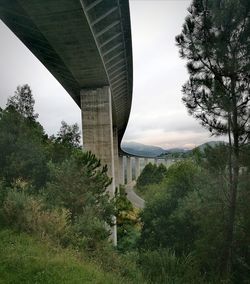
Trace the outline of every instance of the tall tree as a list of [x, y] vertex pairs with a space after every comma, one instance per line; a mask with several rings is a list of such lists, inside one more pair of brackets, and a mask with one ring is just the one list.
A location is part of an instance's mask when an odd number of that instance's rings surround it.
[[43, 127], [37, 122], [24, 117], [18, 112], [12, 108], [7, 108], [0, 113], [0, 177], [4, 178], [10, 185], [17, 180], [22, 179], [29, 182], [37, 188], [43, 186], [46, 181], [47, 171], [47, 151], [45, 145], [46, 138]]
[[61, 127], [57, 135], [56, 141], [62, 144], [75, 148], [79, 148], [80, 146], [80, 142], [81, 136], [78, 124], [77, 123], [70, 125], [68, 124], [64, 121], [61, 122]]
[[14, 96], [10, 97], [7, 102], [7, 107], [12, 108], [13, 108], [23, 116], [30, 119], [35, 120], [38, 116], [39, 115], [34, 112], [34, 106], [35, 102], [30, 86], [26, 84], [22, 86], [18, 86]]
[[188, 10], [189, 14], [184, 23], [182, 33], [176, 37], [177, 46], [179, 47], [181, 57], [188, 60], [187, 66], [190, 76], [189, 80], [183, 87], [183, 100], [189, 111], [193, 116], [199, 120], [204, 127], [208, 128], [211, 133], [217, 135], [228, 135], [229, 145], [229, 182], [230, 186], [228, 196], [228, 217], [225, 236], [225, 246], [222, 255], [222, 266], [221, 271], [227, 274], [230, 272], [232, 263], [238, 186], [239, 180], [239, 165], [241, 146], [249, 142], [250, 136], [250, 46], [250, 4], [249, 0], [194, 0]]

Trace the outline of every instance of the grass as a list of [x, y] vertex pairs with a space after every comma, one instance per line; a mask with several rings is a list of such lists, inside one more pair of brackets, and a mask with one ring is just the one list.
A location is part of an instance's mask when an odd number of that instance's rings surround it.
[[39, 241], [23, 233], [19, 234], [9, 230], [2, 230], [0, 233], [0, 284], [18, 284], [22, 283], [29, 284], [58, 284], [71, 283], [75, 284], [80, 283], [94, 283], [106, 284], [130, 283], [116, 275], [110, 273], [106, 273], [96, 265], [78, 258], [76, 254], [72, 251], [53, 246], [49, 243]]

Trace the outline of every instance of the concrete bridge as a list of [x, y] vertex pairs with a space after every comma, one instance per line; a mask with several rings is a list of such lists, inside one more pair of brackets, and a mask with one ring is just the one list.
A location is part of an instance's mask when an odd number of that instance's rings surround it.
[[[44, 65], [68, 92], [81, 109], [82, 113], [83, 144], [84, 150], [92, 151], [101, 161], [103, 165], [107, 164], [109, 176], [113, 177], [113, 182], [108, 189], [111, 196], [115, 194], [115, 186], [119, 184], [119, 161], [120, 143], [126, 128], [131, 108], [133, 72], [132, 65], [132, 51], [129, 4], [127, 0], [17, 0], [0, 0], [0, 18]], [[116, 244], [116, 234], [114, 226], [113, 239]], [[51, 97], [51, 103], [55, 103]]]
[[175, 163], [175, 162], [180, 159], [169, 159], [158, 157], [145, 157], [132, 155], [123, 152], [123, 154], [120, 153], [119, 160], [119, 184], [123, 185], [126, 184], [131, 184], [132, 181], [136, 181], [144, 167], [148, 164], [151, 163], [157, 165], [158, 165], [162, 164], [168, 168], [171, 165]]
[[[113, 183], [109, 190], [111, 195], [115, 194], [115, 186], [118, 182], [118, 153], [120, 149], [120, 143], [126, 128], [130, 112], [132, 96], [132, 80], [133, 76], [132, 61], [132, 50], [129, 5], [128, 0], [25, 0], [0, 0], [0, 18], [45, 66], [68, 92], [82, 110], [83, 145], [85, 150], [91, 150], [103, 163], [108, 165], [108, 174], [113, 177]], [[51, 103], [55, 103], [51, 97]]]
[[[113, 182], [108, 189], [112, 197], [115, 192], [115, 185], [124, 184], [124, 153], [127, 157], [127, 182], [132, 180], [132, 158], [121, 150], [120, 144], [127, 125], [131, 107], [133, 74], [130, 17], [128, 0], [12, 0], [0, 0], [0, 18], [44, 65], [68, 92], [81, 109], [82, 113], [82, 122], [83, 144], [84, 149], [91, 151], [100, 159], [102, 163], [107, 165], [109, 176], [113, 178]], [[135, 178], [140, 174], [140, 163], [139, 158], [135, 158], [136, 168]], [[114, 243], [116, 243], [116, 232], [114, 231]], [[51, 103], [55, 103], [51, 97]]]

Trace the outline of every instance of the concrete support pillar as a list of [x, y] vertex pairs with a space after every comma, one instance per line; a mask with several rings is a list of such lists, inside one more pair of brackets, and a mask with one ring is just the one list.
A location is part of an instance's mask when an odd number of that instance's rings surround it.
[[148, 162], [148, 158], [144, 158], [144, 167], [148, 164], [149, 160]]
[[114, 170], [115, 186], [118, 190], [119, 188], [120, 181], [119, 174], [119, 164], [118, 147], [118, 132], [116, 127], [114, 127], [113, 130], [113, 146], [114, 152]]
[[156, 158], [154, 158], [154, 164], [157, 165], [158, 163], [158, 159]]
[[131, 183], [132, 181], [132, 162], [131, 157], [127, 157], [127, 184]]
[[[80, 93], [81, 100], [82, 120], [83, 146], [85, 151], [90, 151], [98, 157], [101, 161], [102, 165], [107, 165], [108, 174], [112, 179], [112, 183], [107, 189], [111, 197], [113, 197], [115, 193], [115, 176], [113, 134], [112, 109], [112, 105], [110, 88], [107, 86], [95, 89], [82, 89]], [[112, 227], [112, 237], [114, 245], [117, 245], [117, 236], [116, 225]]]
[[135, 178], [137, 181], [138, 176], [139, 178], [140, 172], [140, 161], [139, 157], [136, 157], [135, 160]]
[[126, 184], [125, 183], [125, 179], [124, 164], [124, 156], [119, 156], [119, 183], [122, 185]]

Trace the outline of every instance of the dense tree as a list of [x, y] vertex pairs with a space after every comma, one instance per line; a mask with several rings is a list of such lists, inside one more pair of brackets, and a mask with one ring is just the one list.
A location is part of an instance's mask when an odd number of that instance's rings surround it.
[[167, 171], [166, 167], [162, 164], [161, 164], [158, 166], [151, 163], [148, 163], [143, 169], [140, 175], [137, 180], [137, 187], [140, 188], [141, 188], [147, 185], [156, 183], [156, 184], [161, 182], [165, 176]]
[[122, 252], [127, 252], [132, 250], [136, 248], [137, 240], [139, 236], [140, 232], [140, 222], [138, 214], [138, 209], [133, 207], [132, 203], [127, 199], [127, 195], [125, 191], [125, 188], [121, 186], [116, 194], [115, 199], [116, 214], [117, 232], [117, 238], [118, 240], [117, 249]]
[[35, 102], [30, 86], [26, 84], [22, 86], [18, 86], [14, 96], [10, 97], [7, 102], [7, 107], [9, 108], [13, 108], [24, 117], [34, 120], [39, 116], [34, 111], [34, 106]]
[[52, 135], [50, 138], [51, 143], [49, 143], [48, 148], [49, 148], [52, 161], [56, 163], [61, 163], [66, 159], [70, 158], [71, 154], [77, 150], [81, 149], [80, 148], [80, 143], [81, 137], [79, 129], [79, 127], [77, 123], [70, 125], [63, 121], [61, 123], [61, 127], [56, 136]]
[[45, 193], [47, 197], [48, 203], [64, 207], [70, 210], [73, 218], [84, 214], [86, 210], [90, 207], [95, 210], [95, 216], [104, 219], [109, 223], [111, 223], [112, 204], [109, 201], [109, 196], [106, 190], [107, 186], [112, 182], [107, 175], [107, 168], [101, 166], [100, 161], [94, 155], [89, 152], [82, 152], [80, 150], [71, 155], [71, 157], [60, 164], [50, 164], [50, 182], [46, 185]]
[[234, 251], [235, 220], [236, 216], [239, 176], [241, 146], [250, 141], [250, 95], [249, 91], [250, 83], [250, 2], [246, 0], [193, 0], [189, 10], [189, 15], [184, 22], [182, 33], [176, 37], [178, 47], [179, 45], [181, 57], [189, 60], [187, 65], [190, 76], [189, 81], [184, 85], [183, 90], [184, 95], [183, 100], [189, 111], [194, 117], [200, 120], [202, 125], [210, 130], [212, 134], [219, 135], [228, 135], [229, 144], [228, 151], [229, 162], [228, 166], [229, 172], [228, 177], [229, 181], [228, 198], [228, 216], [225, 229], [225, 243], [222, 255], [222, 264], [221, 271], [226, 274], [230, 273]]
[[188, 194], [194, 190], [194, 185], [199, 176], [199, 170], [191, 161], [186, 161], [184, 162], [180, 162], [172, 166], [168, 170], [167, 176], [161, 186], [159, 194], [147, 202], [147, 206], [142, 213], [142, 219], [143, 225], [140, 242], [140, 246], [145, 249], [156, 249], [161, 247], [173, 249], [180, 255], [185, 252], [190, 252], [193, 247], [194, 236], [196, 232], [195, 226], [192, 222], [191, 215], [187, 212], [180, 213], [180, 209], [179, 204]]
[[56, 141], [67, 146], [78, 148], [80, 147], [80, 141], [81, 137], [79, 127], [77, 123], [70, 125], [68, 124], [64, 121], [61, 122], [61, 127], [58, 133], [57, 134]]
[[14, 109], [9, 107], [1, 112], [0, 123], [0, 175], [10, 184], [19, 179], [23, 179], [32, 184], [36, 187], [40, 187], [45, 184], [47, 175], [47, 152], [44, 146], [44, 142], [46, 138], [43, 128], [39, 123], [22, 116], [21, 114]]

